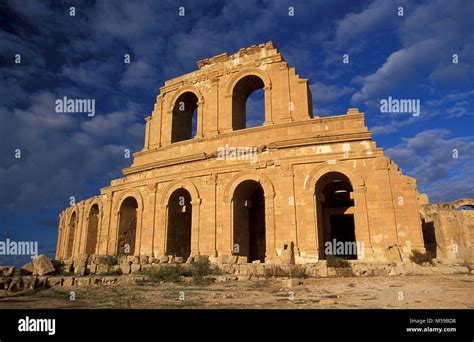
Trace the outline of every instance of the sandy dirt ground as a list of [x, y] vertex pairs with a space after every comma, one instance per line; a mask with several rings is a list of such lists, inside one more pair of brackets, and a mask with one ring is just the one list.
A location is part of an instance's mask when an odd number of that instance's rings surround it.
[[0, 309], [57, 308], [92, 308], [139, 308], [158, 309], [162, 308], [247, 309], [334, 309], [341, 308], [348, 309], [377, 308], [395, 309], [400, 308], [429, 309], [448, 308], [474, 309], [474, 275], [435, 275], [431, 276], [318, 278], [300, 280], [302, 284], [289, 288], [284, 286], [282, 279], [276, 278], [262, 280], [232, 281], [202, 285], [182, 283], [145, 283], [141, 285], [97, 285], [86, 287], [54, 288], [11, 295], [0, 294]]

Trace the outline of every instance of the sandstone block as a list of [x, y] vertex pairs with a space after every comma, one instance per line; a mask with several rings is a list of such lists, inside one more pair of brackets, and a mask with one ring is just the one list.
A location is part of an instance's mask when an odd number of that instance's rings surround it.
[[144, 255], [143, 255], [139, 257], [140, 261], [140, 264], [143, 265], [148, 264], [150, 259], [148, 256]]
[[40, 255], [34, 258], [33, 259], [33, 274], [36, 275], [42, 276], [53, 273], [55, 271], [54, 267], [49, 258], [45, 255]]
[[0, 290], [7, 290], [11, 281], [11, 278], [9, 277], [0, 277]]
[[129, 274], [131, 271], [131, 264], [130, 266], [129, 262], [125, 262], [121, 264], [120, 263], [120, 268], [123, 274]]
[[89, 264], [91, 265], [87, 265], [87, 270], [89, 274], [95, 274], [97, 270], [97, 265], [95, 264]]
[[80, 277], [75, 279], [75, 285], [80, 286], [89, 286], [91, 283], [91, 278], [89, 277]]
[[37, 277], [35, 276], [23, 276], [22, 278], [23, 282], [24, 290], [32, 290], [36, 288]]
[[140, 271], [141, 269], [141, 265], [139, 264], [132, 264], [131, 267], [131, 271], [132, 273], [136, 273]]
[[47, 279], [47, 283], [48, 287], [57, 287], [62, 285], [63, 279], [64, 278], [58, 277], [50, 277]]
[[97, 270], [96, 272], [97, 274], [101, 274], [108, 273], [109, 271], [109, 266], [101, 264], [97, 266]]
[[6, 277], [12, 276], [14, 272], [15, 268], [14, 266], [0, 266], [0, 276], [2, 275]]
[[20, 277], [12, 277], [8, 287], [8, 291], [14, 292], [18, 292], [22, 290], [23, 289], [23, 285], [22, 278]]
[[75, 278], [73, 277], [67, 277], [63, 278], [63, 284], [61, 284], [65, 287], [71, 287], [75, 284], [74, 283]]
[[21, 270], [23, 274], [32, 274], [34, 269], [33, 267], [33, 263], [31, 262], [30, 262], [26, 264], [21, 267]]
[[247, 264], [248, 260], [249, 259], [245, 256], [238, 256], [238, 258], [237, 263], [240, 264]]

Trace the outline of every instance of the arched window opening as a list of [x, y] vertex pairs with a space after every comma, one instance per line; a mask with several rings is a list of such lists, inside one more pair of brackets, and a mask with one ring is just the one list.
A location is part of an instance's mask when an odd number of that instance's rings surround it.
[[236, 130], [259, 126], [263, 124], [265, 120], [264, 82], [260, 77], [253, 75], [248, 75], [239, 80], [234, 87], [232, 95], [232, 129]]
[[172, 117], [172, 131], [171, 142], [173, 143], [191, 139], [195, 137], [197, 131], [198, 99], [196, 95], [192, 92], [185, 92], [178, 97], [173, 108]]

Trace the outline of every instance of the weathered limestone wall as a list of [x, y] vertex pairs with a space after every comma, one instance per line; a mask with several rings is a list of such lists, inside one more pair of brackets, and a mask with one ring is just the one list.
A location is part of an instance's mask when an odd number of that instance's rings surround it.
[[432, 253], [439, 259], [445, 259], [453, 261], [461, 261], [474, 262], [474, 210], [457, 210], [463, 206], [467, 206], [474, 207], [474, 199], [461, 199], [451, 203], [427, 204], [421, 206], [421, 212], [426, 249]]
[[[224, 54], [198, 62], [199, 70], [166, 82], [161, 89], [152, 115], [147, 119], [144, 149], [134, 154], [133, 165], [123, 170], [124, 177], [112, 181], [109, 187], [101, 189], [101, 195], [81, 202], [61, 212], [58, 236], [57, 258], [63, 259], [71, 257], [67, 250], [68, 237], [73, 241], [72, 256], [86, 252], [88, 240], [96, 238], [96, 254], [113, 254], [122, 253], [118, 237], [122, 203], [132, 197], [136, 202], [136, 234], [133, 255], [163, 256], [167, 254], [167, 242], [183, 224], [169, 214], [174, 205], [176, 191], [183, 191], [190, 196], [189, 209], [191, 224], [190, 255], [222, 256], [235, 254], [234, 218], [240, 209], [234, 211], [234, 202], [238, 200], [238, 186], [246, 181], [254, 181], [263, 189], [265, 206], [265, 262], [281, 263], [286, 246], [293, 245], [296, 263], [310, 263], [319, 260], [324, 247], [321, 212], [324, 201], [317, 189], [329, 175], [339, 175], [348, 180], [353, 206], [340, 209], [343, 214], [354, 215], [355, 241], [364, 243], [366, 260], [405, 261], [413, 249], [424, 250], [415, 179], [403, 175], [397, 166], [383, 154], [383, 150], [377, 147], [364, 123], [364, 114], [352, 107], [346, 114], [323, 118], [313, 117], [311, 99], [307, 80], [301, 78], [287, 64], [271, 42], [241, 50], [232, 56]], [[235, 130], [236, 102], [242, 97], [234, 95], [234, 88], [249, 79], [248, 88], [263, 85], [265, 102], [265, 121], [263, 126]], [[197, 96], [197, 135], [192, 139], [172, 143], [173, 123], [177, 100], [189, 92]], [[226, 147], [256, 147], [256, 160], [220, 160], [218, 151]], [[95, 204], [99, 207], [97, 237], [88, 223], [91, 207]], [[71, 220], [74, 214], [77, 228], [73, 231]], [[255, 82], [256, 76], [263, 83]]]

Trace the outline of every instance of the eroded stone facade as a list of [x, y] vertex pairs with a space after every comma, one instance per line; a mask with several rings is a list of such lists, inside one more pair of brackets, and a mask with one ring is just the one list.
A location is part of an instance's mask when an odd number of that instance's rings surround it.
[[474, 199], [460, 199], [451, 203], [428, 204], [421, 205], [421, 214], [425, 245], [427, 250], [436, 258], [453, 261], [465, 261], [470, 263], [474, 263], [474, 210], [462, 210], [460, 209], [474, 208]]
[[[248, 262], [280, 263], [293, 258], [298, 263], [309, 263], [325, 258], [325, 241], [339, 240], [363, 243], [365, 253], [351, 256], [358, 259], [393, 261], [406, 260], [413, 249], [425, 251], [419, 211], [420, 205], [415, 179], [403, 175], [397, 165], [383, 154], [382, 148], [377, 147], [364, 123], [364, 114], [354, 107], [341, 115], [326, 117], [313, 116], [311, 95], [307, 80], [300, 77], [284, 60], [272, 42], [239, 50], [233, 55], [223, 54], [198, 62], [198, 70], [166, 82], [161, 89], [152, 113], [146, 120], [145, 144], [142, 150], [134, 154], [133, 165], [123, 170], [124, 176], [102, 189], [100, 195], [80, 202], [64, 210], [60, 216], [57, 250], [57, 259], [65, 259], [81, 254], [126, 254], [155, 256], [172, 255], [185, 258], [204, 254], [215, 260], [221, 256], [238, 255], [246, 257]], [[261, 127], [245, 128], [246, 102], [250, 92], [263, 88], [265, 108], [264, 123]], [[219, 151], [229, 147], [243, 153], [221, 158]], [[197, 109], [197, 118], [195, 137], [192, 131], [192, 116]], [[246, 158], [254, 147], [257, 158]]]

